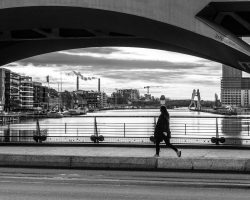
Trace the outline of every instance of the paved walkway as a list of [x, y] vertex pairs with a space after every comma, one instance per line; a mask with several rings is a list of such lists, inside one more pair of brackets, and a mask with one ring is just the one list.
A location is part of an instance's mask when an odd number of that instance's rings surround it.
[[187, 149], [189, 148], [182, 149], [182, 157], [178, 158], [173, 150], [164, 148], [161, 147], [160, 158], [154, 158], [155, 148], [126, 147], [74, 147], [64, 146], [60, 147], [50, 146], [0, 146], [0, 166], [46, 167], [71, 168], [101, 168], [124, 169], [136, 169], [159, 170], [214, 170], [246, 172], [250, 172], [250, 150], [240, 149]]
[[[70, 156], [91, 156], [104, 157], [102, 156], [109, 157], [153, 157], [155, 153], [155, 148], [126, 147], [88, 147], [90, 146], [83, 147], [61, 146], [63, 147], [47, 146], [33, 146], [29, 147], [25, 146], [0, 146], [0, 154], [25, 155], [47, 155]], [[246, 159], [250, 159], [250, 150], [240, 149], [239, 150], [235, 149], [210, 149], [203, 148], [195, 149], [186, 149], [188, 148], [183, 149], [179, 148], [182, 152], [182, 158], [213, 158], [217, 159], [219, 158]], [[176, 153], [171, 149], [164, 148], [161, 148], [160, 157], [165, 158], [177, 158]]]

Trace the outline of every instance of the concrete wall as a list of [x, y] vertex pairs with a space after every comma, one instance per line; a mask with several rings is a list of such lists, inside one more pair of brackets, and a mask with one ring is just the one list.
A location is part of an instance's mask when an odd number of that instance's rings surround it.
[[203, 171], [215, 171], [234, 172], [249, 173], [250, 169], [250, 159], [228, 158], [165, 158], [143, 157], [96, 157], [90, 156], [86, 157], [78, 156], [71, 156], [49, 155], [16, 155], [0, 154], [0, 167], [34, 167], [57, 168], [62, 168], [85, 169], [104, 169], [133, 170], [152, 170], [156, 171], [158, 170], [162, 171], [175, 170]]

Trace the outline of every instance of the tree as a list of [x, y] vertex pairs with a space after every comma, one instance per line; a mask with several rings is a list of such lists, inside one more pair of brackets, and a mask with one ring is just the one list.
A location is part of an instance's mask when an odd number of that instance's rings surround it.
[[67, 108], [71, 108], [73, 101], [72, 103], [73, 99], [70, 93], [71, 92], [69, 92], [65, 90], [61, 95], [62, 100], [62, 104]]

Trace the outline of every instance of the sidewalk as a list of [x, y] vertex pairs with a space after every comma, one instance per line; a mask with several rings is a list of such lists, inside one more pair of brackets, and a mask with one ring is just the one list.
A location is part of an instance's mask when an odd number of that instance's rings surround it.
[[0, 146], [0, 166], [4, 167], [8, 166], [19, 167], [46, 167], [61, 168], [102, 169], [119, 169], [138, 170], [142, 169], [149, 170], [200, 170], [247, 172], [250, 172], [250, 150], [238, 149], [187, 149], [189, 148], [182, 149], [182, 157], [178, 158], [173, 150], [164, 148], [161, 148], [160, 157], [154, 159], [155, 149], [153, 148], [127, 147], [69, 147], [65, 146], [61, 147], [35, 146]]

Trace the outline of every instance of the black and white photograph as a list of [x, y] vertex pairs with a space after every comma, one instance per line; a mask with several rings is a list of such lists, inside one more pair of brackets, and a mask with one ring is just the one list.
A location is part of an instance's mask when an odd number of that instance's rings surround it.
[[128, 200], [222, 200], [250, 200], [250, 0], [0, 0], [0, 200]]

